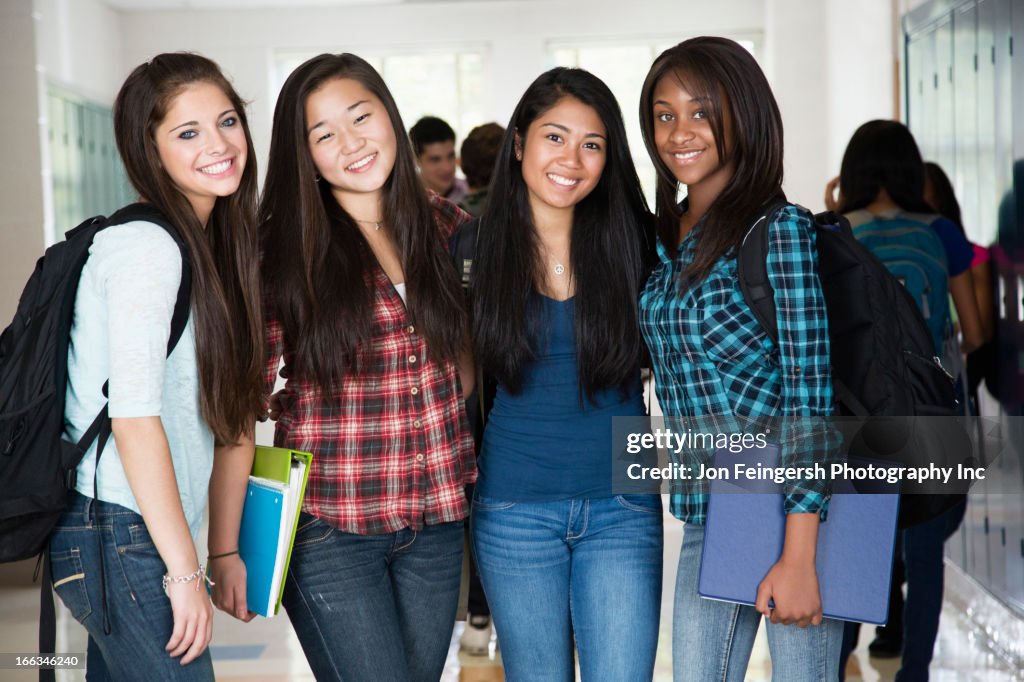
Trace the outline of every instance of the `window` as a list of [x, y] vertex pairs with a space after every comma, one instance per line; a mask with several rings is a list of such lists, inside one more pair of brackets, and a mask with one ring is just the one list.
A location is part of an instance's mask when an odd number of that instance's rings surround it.
[[[483, 76], [486, 54], [483, 48], [445, 49], [422, 52], [395, 52], [374, 54], [360, 51], [360, 56], [367, 60], [383, 77], [395, 99], [407, 130], [423, 115], [436, 115], [447, 121], [455, 129], [458, 142], [475, 126], [485, 122], [483, 107]], [[299, 65], [317, 53], [311, 52], [278, 52], [274, 57], [272, 92], [277, 94], [289, 74]]]
[[[639, 97], [644, 78], [658, 55], [679, 41], [652, 40], [641, 40], [630, 43], [610, 43], [581, 45], [553, 42], [548, 45], [548, 67], [560, 66], [584, 68], [603, 80], [614, 94], [622, 111], [629, 145], [648, 203], [653, 208], [655, 193], [656, 172], [644, 146], [639, 123]], [[752, 39], [734, 38], [756, 57], [756, 42]]]

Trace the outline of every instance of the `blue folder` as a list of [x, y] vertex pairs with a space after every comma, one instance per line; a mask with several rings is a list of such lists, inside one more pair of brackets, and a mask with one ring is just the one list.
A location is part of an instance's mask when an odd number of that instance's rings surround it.
[[[831, 618], [877, 624], [886, 623], [898, 512], [897, 485], [872, 483], [871, 492], [857, 492], [852, 483], [841, 481], [834, 484], [826, 522], [820, 525], [817, 549], [817, 571], [824, 615]], [[698, 591], [701, 597], [754, 605], [759, 584], [781, 555], [784, 540], [785, 520], [782, 486], [764, 481], [715, 480], [711, 482]], [[739, 454], [718, 452], [715, 465], [732, 467], [731, 462], [760, 462], [766, 466], [777, 466], [778, 447], [765, 450], [749, 450]]]
[[247, 605], [249, 610], [264, 616], [274, 616], [273, 608], [269, 607], [277, 557], [278, 546], [277, 539], [281, 532], [281, 527], [284, 516], [282, 508], [284, 497], [284, 492], [275, 486], [262, 483], [257, 479], [250, 478], [239, 532], [239, 551], [245, 563], [247, 575]]

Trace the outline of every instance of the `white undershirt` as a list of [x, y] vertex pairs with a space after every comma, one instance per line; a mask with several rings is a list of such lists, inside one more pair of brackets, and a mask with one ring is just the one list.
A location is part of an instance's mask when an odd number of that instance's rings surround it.
[[399, 295], [403, 301], [403, 303], [407, 303], [406, 283], [399, 283], [393, 285]]

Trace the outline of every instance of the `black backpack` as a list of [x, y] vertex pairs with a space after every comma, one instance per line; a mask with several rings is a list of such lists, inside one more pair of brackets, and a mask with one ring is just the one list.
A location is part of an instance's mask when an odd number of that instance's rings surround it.
[[50, 532], [66, 506], [69, 491], [74, 488], [76, 467], [92, 443], [98, 438], [100, 452], [110, 434], [110, 420], [105, 406], [77, 444], [63, 439], [68, 346], [78, 285], [95, 234], [111, 226], [141, 220], [159, 224], [172, 236], [182, 252], [182, 278], [172, 320], [168, 354], [173, 350], [184, 330], [188, 318], [191, 287], [191, 267], [187, 249], [176, 230], [156, 208], [143, 204], [131, 204], [108, 217], [92, 217], [67, 233], [66, 240], [49, 247], [38, 262], [21, 295], [15, 316], [0, 338], [0, 563], [38, 556], [45, 548]]
[[[867, 419], [852, 445], [857, 455], [867, 450], [875, 457], [878, 452], [864, 446], [865, 440], [890, 440], [891, 433], [914, 433], [911, 417], [949, 417], [940, 422], [950, 427], [940, 452], [934, 450], [935, 434], [919, 434], [926, 442], [914, 441], [916, 452], [927, 451], [936, 458], [963, 457], [964, 464], [971, 465], [971, 445], [954, 416], [956, 403], [953, 380], [936, 356], [931, 333], [913, 298], [875, 255], [854, 238], [849, 222], [841, 215], [829, 211], [814, 216], [819, 272], [827, 309], [833, 383], [837, 404], [836, 415]], [[767, 275], [768, 229], [777, 212], [790, 204], [779, 201], [770, 204], [749, 230], [737, 254], [737, 270], [743, 297], [769, 337], [778, 342], [778, 332], [774, 293]], [[961, 494], [939, 494], [932, 490], [927, 494], [903, 494], [899, 523], [903, 528], [932, 519], [964, 498]], [[904, 484], [903, 493], [923, 493], [923, 489]]]

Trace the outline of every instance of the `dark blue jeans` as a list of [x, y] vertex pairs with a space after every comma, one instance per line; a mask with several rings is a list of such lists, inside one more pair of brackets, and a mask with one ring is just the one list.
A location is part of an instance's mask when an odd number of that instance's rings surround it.
[[462, 561], [464, 526], [463, 521], [429, 526], [417, 531], [405, 529], [389, 534], [365, 536], [343, 532], [308, 514], [302, 512], [282, 601], [317, 680], [331, 680], [389, 682], [436, 682], [442, 674], [457, 610]]
[[[138, 679], [204, 681], [215, 679], [209, 649], [187, 666], [180, 665], [178, 658], [171, 658], [164, 648], [174, 630], [171, 603], [160, 585], [166, 569], [139, 514], [119, 505], [95, 500], [75, 492], [71, 495], [69, 508], [62, 516], [51, 537], [49, 550], [54, 589], [71, 613], [88, 631], [87, 681]], [[101, 539], [110, 634], [105, 634], [100, 563]]]

